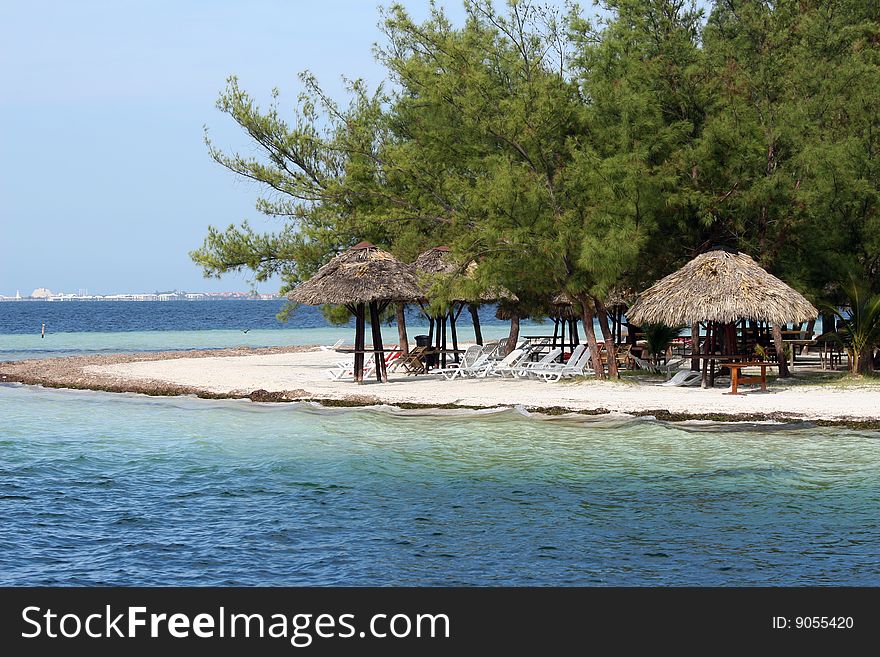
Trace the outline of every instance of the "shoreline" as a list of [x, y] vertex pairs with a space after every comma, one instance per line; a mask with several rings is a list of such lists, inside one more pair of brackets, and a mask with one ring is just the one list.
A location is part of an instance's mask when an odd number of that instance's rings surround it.
[[[368, 383], [359, 387], [350, 382], [320, 381], [320, 370], [339, 358], [340, 354], [318, 350], [314, 345], [281, 347], [217, 349], [80, 356], [0, 362], [0, 383], [13, 383], [63, 389], [142, 394], [150, 396], [193, 396], [206, 399], [247, 399], [261, 403], [311, 402], [330, 407], [359, 407], [383, 405], [416, 410], [524, 408], [527, 412], [548, 415], [576, 414], [594, 416], [622, 414], [638, 417], [652, 417], [665, 422], [705, 421], [714, 422], [767, 422], [880, 430], [880, 386], [844, 389], [802, 385], [772, 385], [772, 393], [797, 397], [839, 395], [861, 401], [854, 414], [785, 411], [786, 404], [758, 402], [765, 394], [719, 397], [723, 389], [659, 388], [656, 379], [623, 383], [591, 381], [549, 384], [536, 381], [487, 380], [444, 381], [435, 377], [400, 377], [388, 384]], [[270, 385], [279, 381], [258, 371], [273, 368], [299, 375], [290, 377], [297, 385]], [[242, 379], [258, 382], [265, 380], [266, 386], [242, 386]], [[469, 397], [460, 388], [471, 386], [476, 393]], [[693, 401], [703, 405], [700, 410], [688, 410]], [[438, 390], [455, 391], [457, 395], [437, 395]], [[602, 403], [602, 398], [614, 400], [614, 408]], [[192, 367], [191, 360], [204, 360], [197, 369]], [[418, 383], [401, 389], [399, 383]]]

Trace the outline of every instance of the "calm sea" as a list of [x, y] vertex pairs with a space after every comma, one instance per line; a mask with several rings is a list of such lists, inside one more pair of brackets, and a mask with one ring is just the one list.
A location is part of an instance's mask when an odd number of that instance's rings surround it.
[[[822, 584], [879, 585], [880, 434], [839, 429], [751, 424], [669, 424], [646, 419], [540, 419], [515, 410], [453, 413], [321, 408], [303, 404], [264, 404], [55, 390], [0, 384], [0, 584], [13, 585], [258, 585], [793, 585]], [[38, 354], [40, 322], [49, 326], [43, 355], [125, 348], [132, 350], [234, 345], [278, 335], [278, 344], [294, 344], [352, 332], [322, 325], [319, 316], [302, 314], [284, 327], [273, 320], [279, 304], [264, 302], [0, 304], [0, 338], [6, 353]]]
[[[318, 308], [300, 305], [286, 323], [276, 318], [285, 302], [273, 301], [121, 302], [0, 302], [0, 360], [124, 352], [221, 348], [242, 346], [259, 347], [334, 343], [341, 337], [353, 343], [353, 326], [333, 326], [326, 321]], [[498, 338], [508, 335], [509, 323], [495, 319], [495, 308], [488, 306], [480, 309], [484, 338]], [[409, 338], [427, 331], [427, 322], [414, 306], [408, 313]], [[459, 337], [463, 340], [474, 339], [469, 313], [465, 312], [460, 319]], [[397, 342], [397, 328], [392, 325], [382, 328], [386, 343]], [[549, 325], [523, 322], [523, 331], [545, 333]], [[47, 335], [41, 339], [41, 328], [45, 322]]]

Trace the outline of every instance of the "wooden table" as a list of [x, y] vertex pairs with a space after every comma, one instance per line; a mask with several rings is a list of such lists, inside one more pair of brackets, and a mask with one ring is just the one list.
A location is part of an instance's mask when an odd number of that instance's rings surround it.
[[[730, 362], [724, 363], [724, 367], [730, 369], [731, 375], [731, 391], [727, 394], [738, 395], [738, 385], [741, 383], [760, 383], [762, 391], [766, 391], [766, 368], [769, 366], [779, 366], [776, 364], [763, 361], [756, 362]], [[761, 376], [743, 376], [740, 370], [745, 367], [761, 367]]]

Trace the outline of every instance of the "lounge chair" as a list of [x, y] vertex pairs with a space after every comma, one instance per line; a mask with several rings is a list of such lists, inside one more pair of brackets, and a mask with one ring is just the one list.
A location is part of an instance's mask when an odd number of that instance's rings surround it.
[[319, 345], [320, 350], [327, 351], [335, 351], [341, 347], [345, 343], [345, 339], [343, 338], [338, 340], [332, 345]]
[[395, 362], [394, 369], [402, 368], [406, 374], [417, 375], [427, 372], [424, 359], [429, 350], [426, 346], [417, 346], [411, 350], [406, 356], [403, 356]]
[[669, 380], [658, 385], [669, 387], [691, 387], [699, 385], [702, 377], [701, 372], [689, 370], [682, 370], [677, 373]]
[[562, 354], [562, 348], [555, 348], [537, 362], [527, 362], [516, 368], [512, 372], [515, 376], [524, 377], [531, 375], [536, 375], [549, 366], [553, 365], [558, 357]]
[[630, 353], [629, 357], [638, 368], [657, 374], [661, 373], [660, 368], [652, 362], [641, 358], [634, 355]]
[[529, 350], [525, 349], [515, 349], [501, 361], [491, 362], [482, 376], [503, 376], [512, 372], [529, 357]]
[[566, 364], [558, 364], [544, 368], [537, 373], [537, 376], [546, 382], [556, 382], [563, 378], [582, 376], [595, 371], [590, 367], [591, 353], [588, 348], [584, 347], [579, 353], [576, 349]]
[[488, 354], [480, 354], [472, 365], [464, 367], [460, 366], [432, 370], [431, 374], [439, 374], [448, 380], [452, 380], [456, 378], [462, 378], [472, 376], [478, 376], [483, 375], [490, 365]]
[[436, 370], [433, 372], [443, 374], [458, 369], [471, 367], [476, 361], [479, 356], [483, 354], [486, 348], [480, 345], [472, 345], [466, 349], [462, 357], [461, 362], [451, 364], [442, 370]]
[[[354, 360], [350, 361], [341, 361], [336, 363], [335, 367], [325, 370], [325, 372], [331, 380], [338, 381], [348, 377], [354, 377]], [[374, 356], [370, 355], [364, 360], [363, 369], [364, 378], [372, 374], [375, 368], [374, 360]]]

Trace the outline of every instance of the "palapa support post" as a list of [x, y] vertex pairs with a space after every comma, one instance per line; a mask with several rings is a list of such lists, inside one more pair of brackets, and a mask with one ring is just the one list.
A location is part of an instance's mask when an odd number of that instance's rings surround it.
[[354, 360], [354, 381], [361, 384], [363, 380], [364, 360], [365, 332], [365, 305], [361, 303], [355, 306], [354, 312], [356, 320], [356, 329], [354, 349], [355, 349]]
[[[564, 351], [566, 344], [566, 320], [561, 317], [559, 322], [561, 326], [560, 344], [560, 348]], [[563, 361], [563, 355], [561, 352], [558, 360]]]
[[712, 329], [712, 322], [706, 322], [706, 334], [703, 339], [703, 356], [701, 382], [701, 387], [705, 388], [709, 387], [708, 372], [710, 348]]
[[374, 360], [377, 381], [381, 383], [387, 382], [387, 375], [385, 367], [384, 354], [384, 346], [382, 341], [380, 319], [380, 311], [376, 301], [372, 301], [369, 305], [373, 344]]

